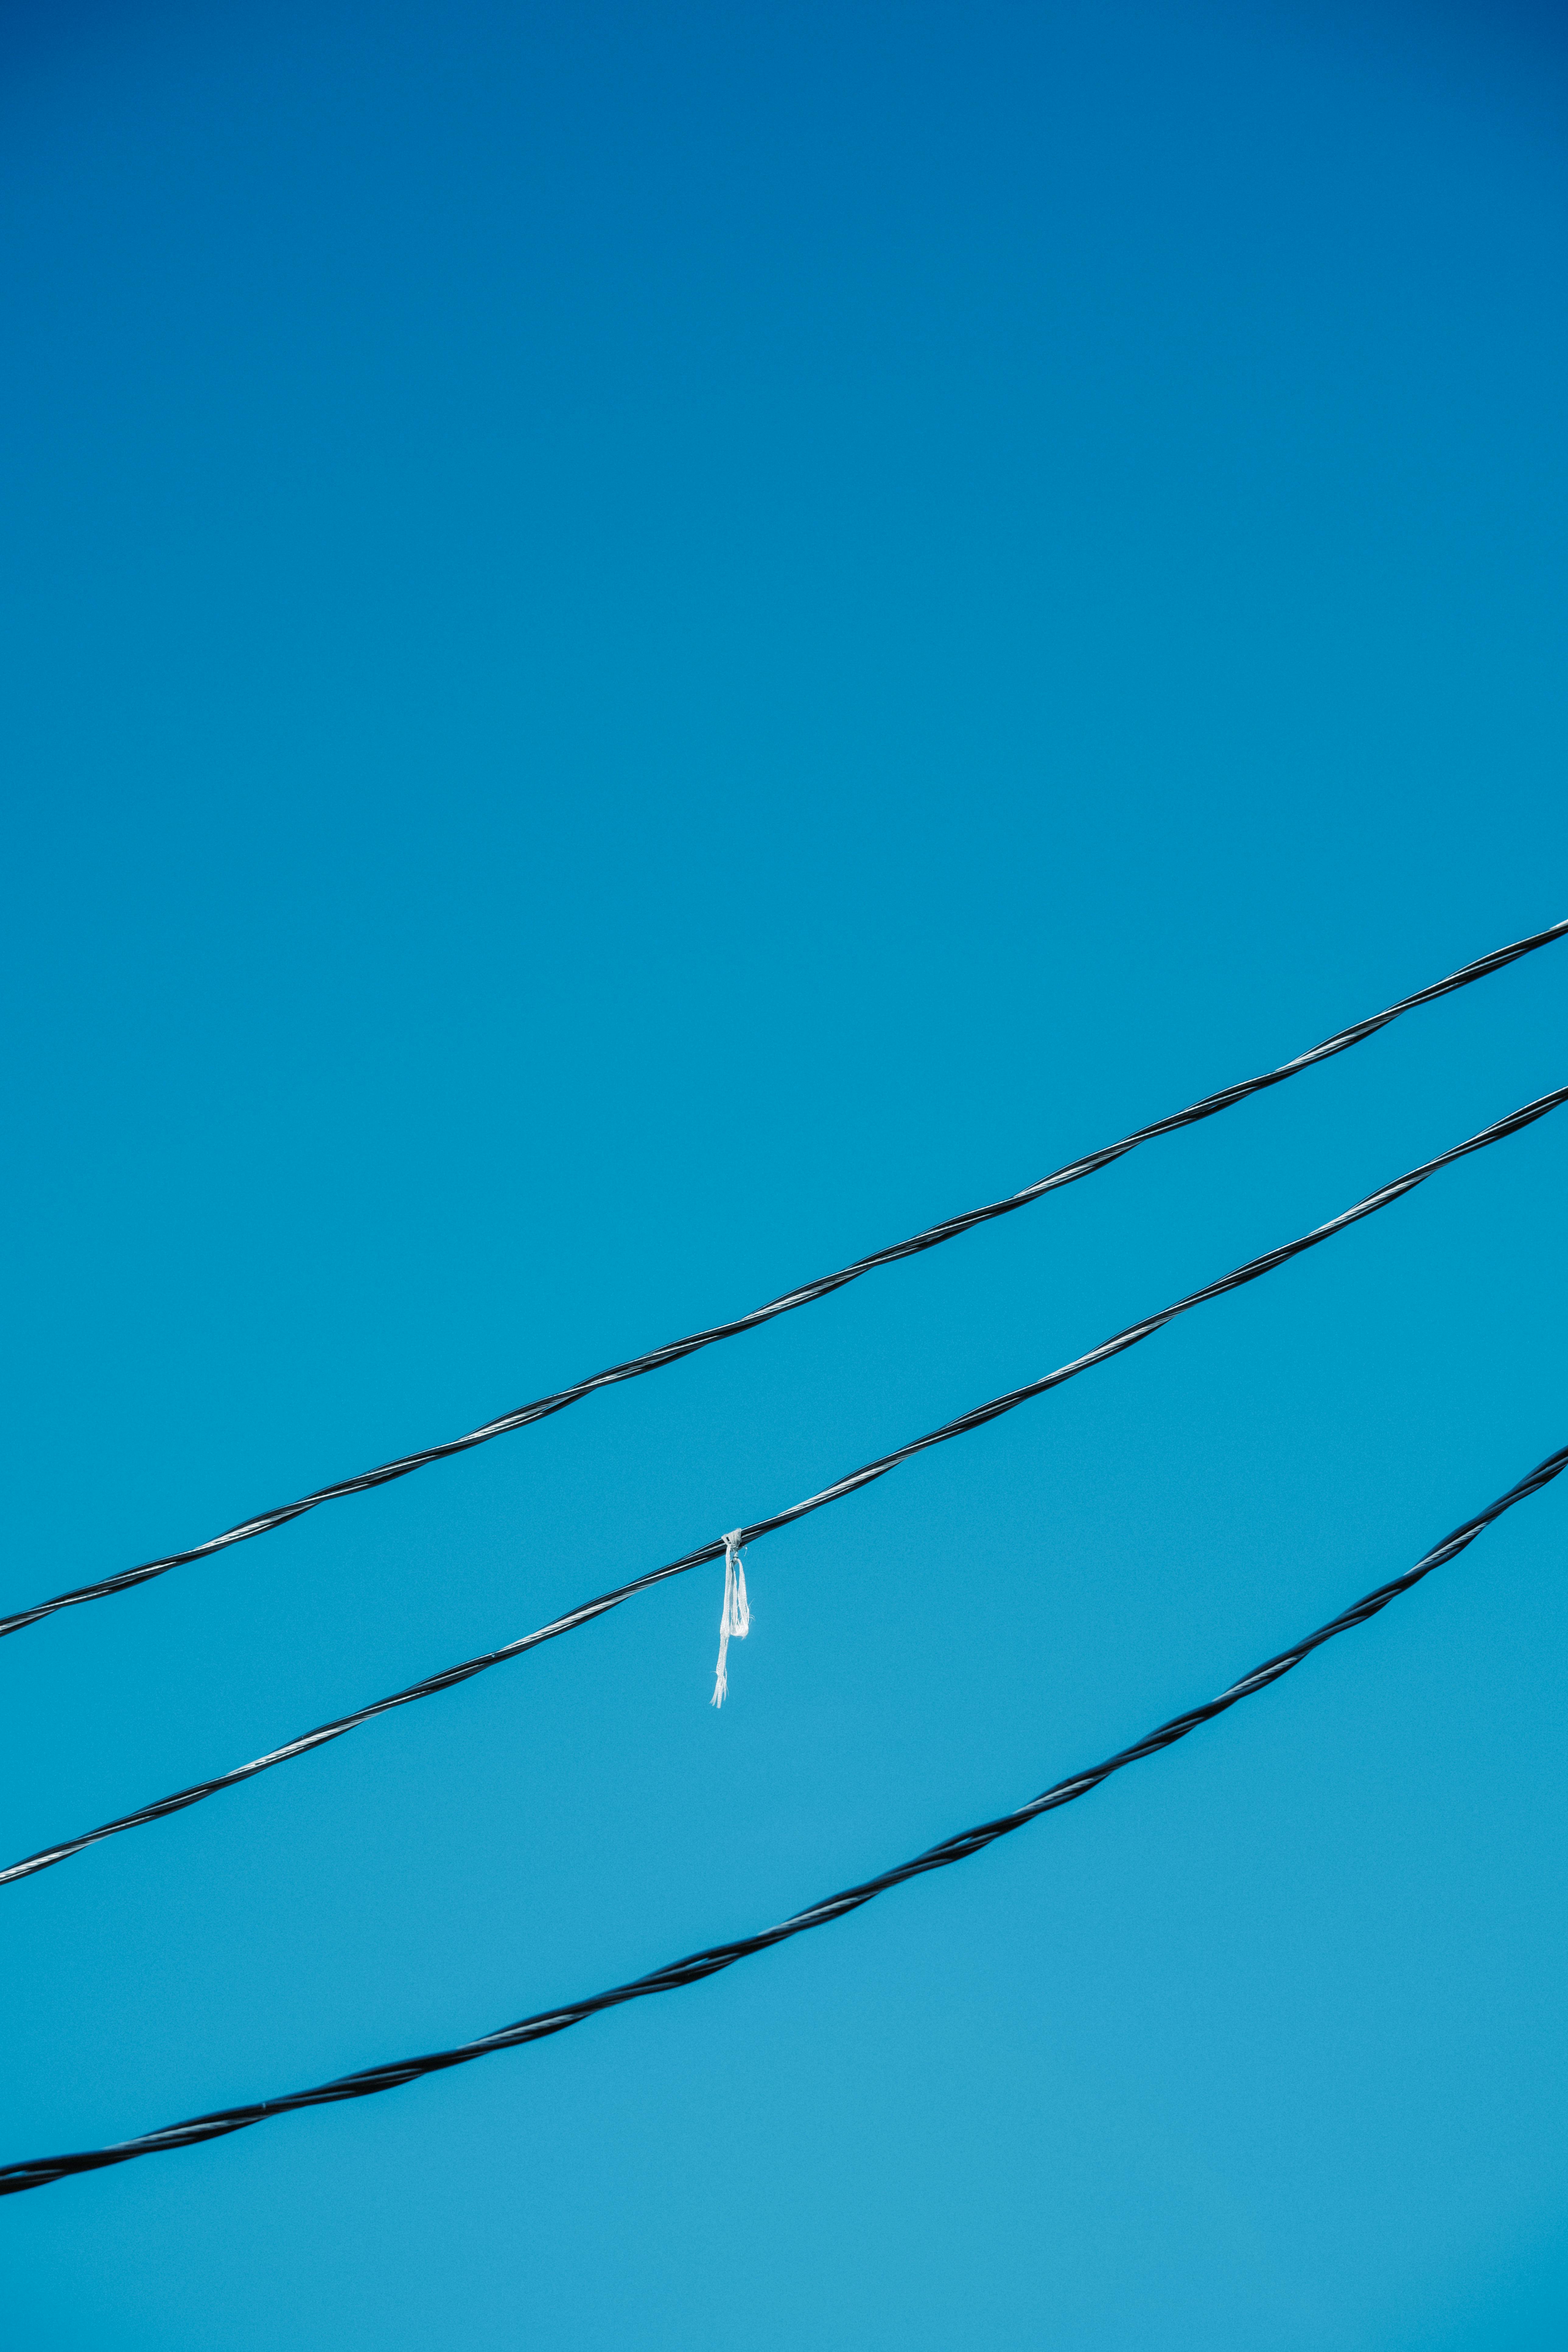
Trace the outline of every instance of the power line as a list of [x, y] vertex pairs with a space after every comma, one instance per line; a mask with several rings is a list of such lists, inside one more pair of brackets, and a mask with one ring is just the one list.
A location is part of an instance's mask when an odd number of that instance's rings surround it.
[[[1406, 1194], [1439, 1170], [1519, 1131], [1568, 1100], [1568, 1086], [1539, 1098], [1381, 1189], [1310, 1234], [1268, 1251], [1184, 1298], [1122, 1330], [1088, 1353], [1041, 1378], [998, 1396], [860, 1468], [794, 1506], [737, 1531], [731, 1541], [747, 1545], [860, 1489], [926, 1450], [973, 1431], [1137, 1344], [1190, 1309], [1253, 1281]], [[313, 1729], [271, 1752], [26, 1857], [0, 1871], [0, 1886], [35, 1875], [110, 1837], [149, 1825], [329, 1743], [381, 1715], [451, 1688], [609, 1612], [637, 1593], [724, 1555], [727, 1539], [721, 1538], [589, 1601], [510, 1643], [452, 1666]]]
[[0, 1618], [0, 1639], [68, 1608], [110, 1596], [279, 1528], [327, 1502], [363, 1493], [544, 1419], [598, 1391], [655, 1370], [831, 1294], [869, 1272], [933, 1247], [1106, 1168], [1143, 1143], [1205, 1120], [1247, 1097], [1286, 1081], [1363, 1042], [1406, 1013], [1471, 984], [1567, 934], [1566, 919], [1487, 955], [1394, 1005], [1336, 1034], [1309, 1051], [1265, 1074], [1236, 1084], [1067, 1165], [1010, 1197], [963, 1213], [787, 1293], [746, 1315], [663, 1345], [510, 1412], [458, 1438], [416, 1451], [245, 1520], [203, 1543], [161, 1557]]
[[1520, 1501], [1542, 1489], [1568, 1465], [1568, 1446], [1549, 1456], [1512, 1488], [1429, 1550], [1408, 1572], [1370, 1592], [1319, 1630], [1251, 1671], [1212, 1700], [1166, 1723], [1099, 1765], [1072, 1775], [1009, 1813], [963, 1831], [910, 1860], [792, 1916], [781, 1924], [736, 1941], [710, 1947], [623, 1985], [531, 2016], [450, 2049], [371, 2067], [309, 2089], [213, 2112], [106, 2147], [0, 2167], [0, 2195], [18, 2193], [75, 2175], [214, 2139], [291, 2112], [368, 2096], [557, 2033], [603, 2011], [695, 1983], [787, 1940], [848, 1915], [900, 1884], [966, 1859], [1046, 1813], [1082, 1798], [1118, 1771], [1159, 1752], [1282, 1677], [1329, 1640], [1364, 1622], [1468, 1546], [1484, 1528]]

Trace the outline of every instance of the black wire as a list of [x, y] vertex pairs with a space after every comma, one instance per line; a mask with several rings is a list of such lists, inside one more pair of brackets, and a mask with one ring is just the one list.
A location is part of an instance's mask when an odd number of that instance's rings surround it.
[[0, 2167], [0, 2195], [19, 2193], [65, 2178], [213, 2139], [297, 2110], [373, 2095], [512, 2047], [546, 2038], [605, 2011], [700, 1981], [764, 1950], [853, 1912], [898, 1885], [966, 1859], [1040, 1816], [1085, 1796], [1115, 1773], [1171, 1746], [1289, 1673], [1319, 1646], [1367, 1621], [1468, 1546], [1489, 1524], [1554, 1479], [1568, 1464], [1568, 1446], [1549, 1456], [1512, 1488], [1429, 1550], [1410, 1571], [1370, 1592], [1318, 1631], [1252, 1670], [1214, 1699], [1176, 1717], [1107, 1760], [1058, 1782], [1012, 1812], [958, 1832], [921, 1854], [749, 1937], [708, 1948], [623, 1985], [532, 2016], [447, 2050], [372, 2067], [294, 2094], [222, 2109], [106, 2147]]
[[[756, 1540], [875, 1481], [923, 1451], [970, 1432], [1137, 1344], [1194, 1306], [1238, 1288], [1400, 1198], [1437, 1171], [1529, 1125], [1568, 1099], [1566, 1087], [1534, 1101], [1382, 1189], [1301, 1238], [1279, 1246], [1114, 1336], [1089, 1353], [1039, 1379], [994, 1399], [855, 1471], [807, 1499], [736, 1532], [742, 1545]], [[0, 1869], [0, 1886], [29, 1877], [112, 1836], [153, 1823], [341, 1737], [381, 1715], [447, 1690], [607, 1612], [639, 1592], [723, 1555], [727, 1543], [721, 1538], [586, 1603], [509, 1644], [465, 1661], [308, 1732], [279, 1748]]]
[[828, 1295], [878, 1268], [923, 1252], [1105, 1168], [1142, 1144], [1207, 1118], [1363, 1042], [1407, 1012], [1473, 983], [1568, 933], [1568, 919], [1498, 950], [1267, 1073], [1232, 1086], [1063, 1167], [1014, 1195], [963, 1213], [782, 1296], [746, 1315], [666, 1344], [510, 1412], [458, 1438], [415, 1452], [259, 1514], [200, 1544], [149, 1561], [0, 1618], [0, 1639], [63, 1610], [113, 1595], [284, 1525], [325, 1503], [362, 1493], [544, 1419], [601, 1389], [648, 1373]]

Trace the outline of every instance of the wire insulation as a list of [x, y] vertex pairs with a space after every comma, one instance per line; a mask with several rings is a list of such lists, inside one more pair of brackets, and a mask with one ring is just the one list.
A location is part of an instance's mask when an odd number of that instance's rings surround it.
[[605, 1614], [636, 1595], [698, 1566], [726, 1556], [871, 1483], [927, 1449], [973, 1431], [1133, 1346], [1193, 1307], [1242, 1286], [1408, 1193], [1437, 1171], [1528, 1126], [1568, 1099], [1568, 1087], [1540, 1098], [1383, 1188], [1305, 1236], [1279, 1246], [1120, 1333], [1061, 1368], [988, 1402], [862, 1467], [788, 1508], [709, 1543], [580, 1606], [508, 1644], [460, 1663], [300, 1736], [273, 1751], [16, 1862], [0, 1872], [0, 1885], [18, 1882], [70, 1858], [102, 1841], [161, 1820], [334, 1740], [384, 1714], [448, 1689]]
[[1515, 1504], [1540, 1491], [1568, 1466], [1568, 1445], [1547, 1457], [1512, 1488], [1432, 1548], [1407, 1573], [1371, 1591], [1321, 1628], [1247, 1674], [1214, 1699], [1175, 1717], [1106, 1760], [1058, 1782], [1015, 1811], [959, 1832], [917, 1856], [790, 1916], [779, 1925], [742, 1939], [708, 1948], [625, 1984], [529, 2017], [453, 2048], [374, 2066], [294, 2094], [218, 2110], [103, 2147], [0, 2166], [0, 2195], [20, 2193], [71, 2176], [209, 2141], [291, 2112], [369, 2096], [556, 2033], [605, 2011], [695, 1983], [809, 1930], [847, 1916], [898, 1885], [966, 1859], [1046, 1813], [1084, 1797], [1121, 1769], [1160, 1752], [1282, 1677], [1329, 1640], [1363, 1623], [1459, 1552]]
[[658, 1370], [829, 1295], [877, 1268], [921, 1253], [1106, 1168], [1143, 1143], [1200, 1122], [1259, 1092], [1279, 1085], [1368, 1039], [1404, 1013], [1458, 991], [1568, 934], [1568, 919], [1489, 953], [1376, 1014], [1362, 1020], [1268, 1073], [1239, 1082], [1063, 1167], [1012, 1196], [963, 1213], [795, 1289], [747, 1314], [659, 1347], [512, 1411], [458, 1438], [417, 1451], [255, 1516], [203, 1542], [54, 1596], [0, 1619], [0, 1639], [62, 1611], [116, 1594], [283, 1526], [326, 1503], [363, 1493], [547, 1418], [600, 1390]]

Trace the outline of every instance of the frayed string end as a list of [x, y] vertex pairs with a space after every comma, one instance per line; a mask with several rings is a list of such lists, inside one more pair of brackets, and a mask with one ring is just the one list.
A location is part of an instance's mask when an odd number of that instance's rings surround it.
[[742, 1640], [748, 1636], [751, 1622], [740, 1538], [742, 1530], [737, 1529], [725, 1536], [725, 1578], [715, 1685], [710, 1704], [721, 1708], [727, 1693], [727, 1650], [731, 1634]]

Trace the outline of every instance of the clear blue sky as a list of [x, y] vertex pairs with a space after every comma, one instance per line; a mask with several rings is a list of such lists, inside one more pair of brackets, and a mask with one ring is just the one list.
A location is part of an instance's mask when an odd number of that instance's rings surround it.
[[[0, 11], [4, 468], [5, 1608], [121, 1567], [769, 1295], [1243, 1076], [1568, 908], [1563, 684], [1568, 45], [1551, 11], [1410, 1], [797, 5], [12, 3]], [[416, 2089], [0, 2203], [0, 2271], [16, 2352], [1506, 2352], [1568, 2326], [1563, 1486], [1392, 1612], [1202, 1738], [998, 1851], [712, 1984]], [[461, 2037], [771, 1919], [1109, 1752], [1397, 1571], [1563, 1439], [1564, 1114], [1059, 1394], [752, 1551], [753, 1630], [712, 1713], [717, 1570], [246, 1790], [0, 1895], [4, 2160], [80, 2146]], [[1292, 1087], [992, 1230], [691, 1364], [0, 1649], [4, 1860], [235, 1761], [812, 1489], [883, 1447], [1060, 1360], [1568, 1076], [1562, 947]]]

